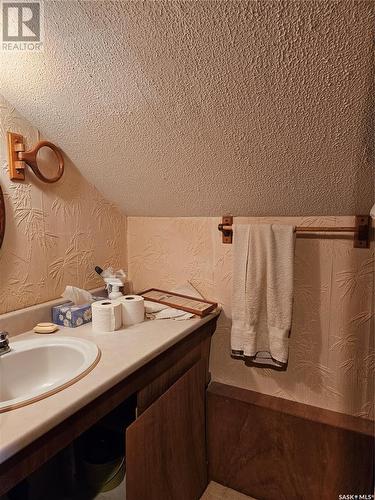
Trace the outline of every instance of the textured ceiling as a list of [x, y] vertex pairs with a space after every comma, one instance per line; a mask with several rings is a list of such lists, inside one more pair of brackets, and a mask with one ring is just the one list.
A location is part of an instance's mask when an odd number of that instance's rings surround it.
[[374, 18], [373, 1], [207, 1], [52, 1], [45, 2], [45, 50], [42, 54], [1, 52], [1, 93], [46, 136], [60, 145], [76, 166], [108, 198], [119, 204], [128, 215], [220, 215], [228, 212], [238, 215], [281, 215], [350, 214], [368, 211], [373, 202], [372, 144], [374, 103], [372, 45]]

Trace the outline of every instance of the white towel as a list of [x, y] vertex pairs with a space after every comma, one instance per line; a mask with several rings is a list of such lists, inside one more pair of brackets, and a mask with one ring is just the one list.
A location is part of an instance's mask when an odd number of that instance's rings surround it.
[[233, 357], [244, 359], [252, 365], [265, 366], [285, 370], [288, 362], [288, 342], [292, 318], [295, 227], [288, 225], [261, 225], [234, 225], [234, 253], [233, 276], [232, 315], [231, 347]]

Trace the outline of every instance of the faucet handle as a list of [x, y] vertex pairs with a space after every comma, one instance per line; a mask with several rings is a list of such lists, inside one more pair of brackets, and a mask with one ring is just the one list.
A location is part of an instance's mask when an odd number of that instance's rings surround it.
[[4, 342], [4, 341], [8, 340], [8, 334], [9, 336], [8, 332], [4, 331], [0, 331], [0, 342]]

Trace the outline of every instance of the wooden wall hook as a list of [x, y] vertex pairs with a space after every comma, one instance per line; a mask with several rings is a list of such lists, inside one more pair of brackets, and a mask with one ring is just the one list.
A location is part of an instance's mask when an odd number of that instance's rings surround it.
[[[47, 141], [40, 141], [30, 151], [25, 151], [24, 139], [22, 135], [11, 132], [8, 132], [7, 136], [8, 140], [8, 153], [9, 175], [11, 180], [25, 180], [25, 163], [29, 166], [37, 177], [42, 181], [48, 183], [53, 183], [59, 180], [62, 176], [64, 172], [64, 160], [61, 152], [57, 146]], [[37, 161], [37, 152], [43, 147], [48, 147], [53, 151], [57, 158], [58, 162], [58, 171], [55, 177], [49, 178], [44, 176], [39, 169]]]

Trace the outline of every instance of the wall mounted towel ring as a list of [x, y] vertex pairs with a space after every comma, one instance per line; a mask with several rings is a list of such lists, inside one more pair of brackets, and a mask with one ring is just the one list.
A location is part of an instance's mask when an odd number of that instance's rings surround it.
[[[53, 183], [57, 181], [62, 177], [64, 170], [64, 160], [61, 152], [57, 146], [47, 141], [40, 141], [30, 151], [25, 151], [24, 139], [22, 135], [10, 132], [8, 132], [8, 152], [9, 174], [11, 180], [25, 180], [25, 163], [27, 163], [38, 178], [42, 181], [48, 183]], [[37, 156], [39, 151], [44, 147], [50, 148], [56, 157], [58, 163], [57, 174], [52, 177], [45, 177], [38, 166]]]

